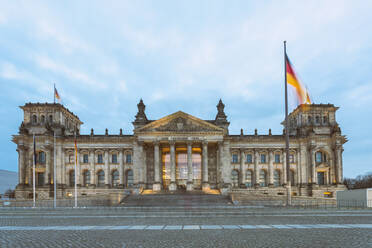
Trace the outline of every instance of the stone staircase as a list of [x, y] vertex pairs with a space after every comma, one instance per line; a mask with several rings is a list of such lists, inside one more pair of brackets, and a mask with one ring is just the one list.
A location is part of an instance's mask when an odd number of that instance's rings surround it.
[[211, 206], [226, 206], [231, 205], [231, 201], [229, 196], [222, 195], [218, 194], [207, 194], [201, 191], [192, 192], [178, 191], [172, 192], [168, 192], [162, 191], [154, 193], [144, 191], [141, 195], [131, 195], [125, 198], [120, 204], [120, 206], [141, 207], [170, 207], [174, 206], [181, 207], [188, 207]]

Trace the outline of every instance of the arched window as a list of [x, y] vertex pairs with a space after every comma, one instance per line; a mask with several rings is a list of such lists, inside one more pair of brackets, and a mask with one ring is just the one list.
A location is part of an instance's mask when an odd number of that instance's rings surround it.
[[85, 170], [83, 173], [83, 186], [88, 186], [90, 183], [90, 172], [89, 170]]
[[119, 184], [119, 172], [116, 170], [115, 169], [112, 173], [112, 186], [118, 186]]
[[44, 152], [42, 151], [40, 151], [37, 155], [37, 163], [40, 164], [45, 164], [46, 160], [46, 157]]
[[133, 185], [133, 171], [131, 170], [127, 170], [126, 173], [126, 187], [132, 187]]
[[45, 116], [43, 115], [41, 115], [41, 123], [44, 124], [45, 122]]
[[52, 124], [53, 122], [53, 115], [49, 115], [49, 123]]
[[74, 170], [70, 170], [69, 175], [69, 185], [70, 187], [74, 187], [75, 183], [75, 174]]
[[308, 116], [308, 124], [311, 124], [312, 122], [312, 117], [310, 116]]
[[105, 174], [103, 170], [100, 170], [97, 174], [97, 178], [98, 186], [104, 186], [105, 184]]
[[238, 187], [239, 185], [239, 172], [236, 170], [232, 170], [231, 175], [232, 186], [234, 187]]
[[37, 117], [38, 116], [34, 115], [32, 117], [32, 123], [35, 124], [37, 123]]
[[290, 178], [291, 186], [294, 186], [295, 182], [295, 174], [294, 170], [291, 169], [289, 172], [291, 172], [289, 174]]
[[253, 174], [251, 170], [247, 170], [246, 173], [246, 187], [252, 187], [252, 181], [253, 183], [252, 176]]
[[274, 186], [276, 187], [280, 186], [280, 172], [279, 170], [275, 170], [274, 173]]
[[266, 176], [267, 174], [265, 170], [261, 170], [260, 173], [260, 186], [262, 187], [266, 187], [267, 185], [267, 176]]

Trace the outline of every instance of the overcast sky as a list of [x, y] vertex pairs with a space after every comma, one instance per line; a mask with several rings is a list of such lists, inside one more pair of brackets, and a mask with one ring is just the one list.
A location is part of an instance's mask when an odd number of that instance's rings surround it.
[[259, 133], [267, 134], [270, 127], [276, 135], [282, 133], [280, 122], [284, 119], [283, 68], [283, 40], [287, 40], [287, 52], [302, 82], [308, 86], [312, 98], [315, 103], [332, 103], [340, 107], [337, 113], [337, 119], [343, 132], [350, 141], [344, 145], [344, 175], [349, 178], [372, 171], [372, 134], [371, 130], [372, 112], [372, 30], [372, 1], [258, 1], [254, 4], [249, 1], [91, 1], [2, 1], [0, 7], [0, 94], [1, 104], [0, 141], [1, 169], [17, 171], [17, 158], [16, 145], [10, 141], [12, 134], [17, 134], [22, 118], [22, 111], [17, 107], [27, 102], [53, 102], [53, 83], [55, 83], [65, 106], [79, 116], [83, 122], [82, 133], [89, 133], [92, 127], [96, 133], [103, 133], [106, 127], [110, 133], [118, 133], [121, 127], [125, 133], [132, 133], [132, 122], [137, 111], [136, 103], [143, 97], [148, 119], [157, 119], [180, 110], [203, 119], [215, 119], [217, 101], [222, 98], [230, 124], [230, 134], [239, 134], [242, 127], [245, 133], [253, 133], [256, 127]]

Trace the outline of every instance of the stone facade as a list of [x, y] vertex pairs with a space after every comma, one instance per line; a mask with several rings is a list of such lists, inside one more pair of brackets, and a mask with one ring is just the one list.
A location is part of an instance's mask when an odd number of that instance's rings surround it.
[[[107, 129], [104, 135], [94, 134], [93, 128], [90, 134], [79, 134], [82, 123], [77, 116], [60, 104], [38, 103], [28, 103], [21, 107], [24, 112], [24, 119], [19, 129], [19, 134], [13, 136], [13, 142], [17, 143], [18, 159], [19, 183], [16, 190], [16, 198], [32, 198], [33, 172], [33, 136], [35, 136], [35, 177], [37, 198], [53, 198], [54, 162], [56, 170], [57, 197], [69, 197], [73, 195], [76, 178], [79, 195], [107, 194], [124, 190], [137, 193], [144, 189], [161, 190], [201, 190], [218, 189], [225, 193], [238, 188], [255, 194], [284, 195], [286, 183], [290, 180], [293, 194], [303, 196], [312, 196], [323, 197], [343, 189], [342, 160], [343, 144], [347, 141], [336, 122], [335, 113], [338, 108], [330, 104], [301, 105], [289, 115], [290, 152], [285, 154], [285, 134], [273, 135], [270, 129], [267, 135], [258, 134], [246, 135], [241, 131], [240, 135], [230, 135], [228, 129], [229, 125], [222, 101], [217, 104], [217, 114], [215, 120], [202, 120], [180, 111], [157, 120], [148, 120], [145, 113], [145, 106], [142, 99], [137, 106], [138, 112], [133, 123], [134, 127], [133, 135], [124, 135], [121, 129], [119, 134], [109, 134]], [[289, 155], [290, 171], [288, 181], [285, 162]], [[77, 145], [76, 173], [75, 170], [75, 138]]]

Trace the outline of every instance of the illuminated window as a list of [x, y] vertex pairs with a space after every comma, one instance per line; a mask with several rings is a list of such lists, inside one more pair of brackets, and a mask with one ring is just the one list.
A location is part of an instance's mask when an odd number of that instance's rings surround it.
[[177, 163], [176, 178], [179, 179], [187, 179], [188, 177], [187, 159], [187, 154], [185, 153], [179, 153], [181, 154], [177, 154]]
[[259, 176], [260, 174], [260, 186], [263, 187], [267, 186], [267, 176], [266, 176], [267, 174], [265, 170], [261, 170]]
[[289, 161], [290, 163], [294, 163], [294, 156], [295, 155], [291, 154], [289, 156]]
[[231, 174], [232, 186], [234, 187], [238, 187], [239, 181], [239, 172], [236, 170], [232, 170]]
[[70, 163], [74, 163], [75, 162], [74, 159], [74, 155], [73, 154], [69, 154], [68, 161]]
[[193, 153], [192, 156], [193, 175], [193, 179], [200, 180], [202, 179], [201, 163], [202, 157], [201, 159], [201, 154], [197, 153]]

